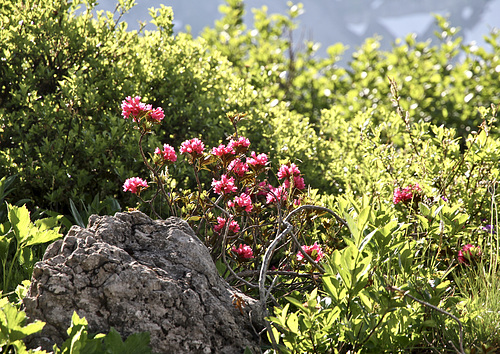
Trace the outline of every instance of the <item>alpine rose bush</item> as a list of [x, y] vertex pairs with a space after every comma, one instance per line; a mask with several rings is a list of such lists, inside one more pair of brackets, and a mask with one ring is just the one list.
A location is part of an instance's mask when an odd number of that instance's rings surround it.
[[237, 191], [237, 187], [235, 185], [235, 181], [234, 177], [232, 177], [228, 178], [226, 175], [222, 175], [220, 181], [213, 179], [212, 184], [213, 189], [214, 187], [214, 192], [220, 195], [221, 194], [226, 194]]
[[458, 253], [458, 260], [460, 264], [469, 265], [471, 260], [475, 260], [481, 256], [481, 252], [480, 247], [476, 246], [474, 246], [471, 244], [467, 244], [462, 247], [462, 248]]
[[233, 245], [232, 251], [237, 254], [238, 258], [239, 259], [244, 261], [252, 259], [254, 257], [252, 248], [249, 246], [248, 245], [240, 244], [238, 248], [237, 248], [234, 246]]
[[[217, 233], [221, 233], [221, 230], [225, 227], [226, 223], [226, 219], [222, 217], [217, 217], [217, 220], [218, 224], [214, 225], [214, 229]], [[230, 220], [228, 228], [230, 233], [235, 234], [239, 232], [240, 231], [240, 227], [238, 223], [234, 220]]]
[[237, 140], [231, 140], [228, 145], [228, 148], [232, 148], [237, 154], [244, 153], [245, 153], [250, 145], [250, 142], [248, 138], [240, 136]]
[[285, 201], [287, 198], [287, 191], [285, 187], [281, 186], [276, 188], [271, 188], [271, 190], [267, 193], [266, 198], [266, 203], [268, 204]]
[[122, 103], [121, 107], [122, 109], [122, 116], [126, 119], [132, 117], [133, 121], [138, 122], [142, 117], [146, 117], [146, 120], [153, 121], [158, 123], [164, 119], [164, 113], [163, 109], [159, 107], [154, 109], [153, 110], [152, 105], [141, 102], [141, 97], [139, 96], [134, 97], [128, 96]]
[[201, 140], [197, 138], [193, 138], [193, 139], [185, 141], [181, 144], [180, 151], [181, 154], [187, 153], [193, 155], [202, 155], [205, 148], [204, 144]]
[[410, 185], [402, 189], [398, 187], [395, 188], [393, 198], [393, 202], [395, 205], [401, 202], [407, 202], [412, 200], [416, 195], [422, 191], [422, 190], [418, 184], [414, 184], [416, 185]]
[[166, 162], [170, 162], [172, 163], [176, 161], [177, 159], [176, 152], [175, 154], [175, 149], [171, 146], [167, 144], [164, 144], [163, 149], [162, 151], [158, 146], [156, 149], [154, 153], [159, 156], [161, 156], [162, 160]]
[[126, 180], [123, 186], [123, 190], [124, 192], [129, 191], [134, 194], [138, 194], [142, 190], [148, 188], [148, 183], [144, 180], [138, 177], [133, 177]]
[[284, 165], [280, 166], [280, 168], [277, 174], [277, 175], [279, 179], [288, 178], [292, 176], [298, 176], [300, 175], [300, 171], [298, 167], [293, 163], [289, 164], [291, 165]]
[[247, 212], [251, 212], [253, 208], [252, 202], [250, 196], [243, 192], [240, 196], [236, 196], [233, 201], [228, 201], [227, 205], [229, 206], [227, 207], [238, 207], [243, 210]]
[[239, 177], [243, 177], [248, 170], [248, 165], [240, 160], [239, 159], [235, 159], [230, 163], [228, 167], [228, 171], [230, 171], [237, 175]]
[[246, 163], [249, 165], [256, 167], [259, 167], [264, 166], [267, 164], [268, 160], [268, 156], [264, 153], [262, 153], [258, 155], [254, 151], [251, 152], [251, 157], [246, 159]]
[[216, 147], [212, 148], [212, 154], [219, 157], [222, 157], [226, 155], [234, 155], [235, 153], [234, 149], [231, 147], [227, 147], [223, 144], [220, 144], [219, 147]]
[[[316, 257], [315, 261], [318, 262], [324, 257], [324, 254], [321, 247], [315, 242], [312, 246], [302, 245], [302, 250], [314, 259]], [[296, 256], [297, 260], [297, 261], [302, 262], [304, 261], [304, 255], [300, 252], [298, 252]]]

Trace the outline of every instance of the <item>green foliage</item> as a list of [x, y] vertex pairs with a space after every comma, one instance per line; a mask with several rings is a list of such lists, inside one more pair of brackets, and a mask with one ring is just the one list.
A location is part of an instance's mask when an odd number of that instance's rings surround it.
[[70, 200], [70, 206], [71, 214], [74, 219], [74, 224], [84, 228], [87, 226], [88, 220], [90, 216], [94, 214], [101, 215], [101, 214], [110, 215], [120, 211], [121, 209], [120, 205], [116, 199], [109, 197], [102, 201], [99, 199], [99, 195], [97, 193], [91, 203], [86, 205], [81, 199], [80, 202], [80, 211], [71, 198]]
[[[98, 184], [100, 198], [107, 196], [122, 199], [120, 187], [127, 176], [137, 174], [141, 166], [134, 153], [137, 141], [131, 133], [131, 128], [120, 115], [119, 104], [125, 97], [139, 95], [164, 108], [168, 127], [149, 140], [152, 148], [161, 140], [175, 146], [185, 139], [186, 135], [204, 136], [205, 140], [214, 143], [220, 139], [219, 128], [227, 123], [223, 118], [226, 111], [241, 107], [250, 107], [245, 86], [232, 72], [229, 62], [217, 54], [208, 54], [203, 42], [196, 42], [186, 35], [172, 36], [172, 12], [166, 7], [151, 12], [158, 30], [141, 33], [127, 31], [126, 23], [121, 22], [110, 13], [93, 15], [93, 3], [39, 0], [18, 3], [2, 0], [0, 8], [0, 58], [0, 142], [0, 175], [19, 175], [19, 187], [13, 192], [15, 201], [29, 195], [37, 206], [69, 214], [69, 199], [91, 202]], [[131, 2], [118, 6], [118, 14], [123, 13], [131, 6]], [[76, 15], [75, 9], [84, 4], [87, 9], [80, 15]]]
[[38, 261], [34, 254], [34, 246], [45, 244], [53, 241], [62, 236], [59, 232], [60, 227], [57, 225], [60, 217], [51, 217], [37, 220], [33, 223], [30, 218], [30, 214], [26, 206], [18, 207], [14, 205], [7, 204], [8, 221], [0, 225], [0, 242], [1, 280], [1, 291], [8, 292], [23, 280], [30, 279], [34, 264]]
[[124, 342], [119, 334], [112, 326], [108, 334], [102, 334], [90, 335], [88, 332], [88, 321], [84, 318], [80, 318], [76, 312], [74, 312], [72, 318], [71, 326], [67, 329], [68, 339], [62, 345], [60, 349], [54, 344], [54, 354], [84, 354], [88, 353], [97, 354], [149, 354], [153, 352], [149, 346], [150, 337], [148, 333], [136, 333], [128, 336]]
[[[404, 40], [398, 39], [391, 51], [380, 51], [379, 37], [369, 38], [353, 55], [346, 68], [341, 67], [338, 63], [345, 49], [340, 43], [327, 48], [328, 58], [314, 57], [319, 44], [309, 41], [293, 42], [293, 32], [303, 10], [302, 5], [289, 3], [288, 15], [267, 14], [267, 7], [254, 11], [254, 28], [247, 28], [243, 22], [244, 4], [243, 0], [232, 0], [220, 9], [224, 17], [216, 23], [214, 28], [205, 30], [203, 37], [214, 47], [228, 57], [241, 77], [246, 77], [267, 99], [286, 103], [289, 110], [308, 116], [315, 123], [323, 119], [322, 110], [336, 108], [344, 120], [350, 121], [361, 111], [372, 109], [389, 111], [392, 107], [386, 98], [390, 93], [387, 77], [393, 77], [397, 82], [402, 83], [401, 93], [405, 100], [402, 104], [415, 121], [421, 120], [456, 129], [461, 137], [481, 124], [482, 117], [475, 108], [500, 103], [498, 91], [493, 88], [500, 77], [498, 50], [499, 31], [495, 30], [485, 38], [491, 50], [473, 45], [462, 45], [462, 38], [458, 36], [459, 30], [440, 16], [436, 15], [436, 20], [442, 32], [436, 34], [438, 44], [432, 47], [429, 42], [418, 42], [413, 34], [409, 34]], [[460, 55], [465, 56], [464, 60], [459, 60]]]
[[[85, 318], [80, 318], [76, 312], [74, 312], [72, 318], [71, 324], [67, 331], [68, 335], [68, 339], [64, 342], [60, 348], [54, 344], [53, 351], [54, 354], [151, 354], [152, 352], [149, 345], [150, 337], [148, 333], [136, 333], [128, 336], [124, 342], [119, 334], [112, 326], [108, 334], [102, 334], [90, 335], [88, 332], [88, 324]], [[41, 331], [46, 323], [40, 321], [36, 321], [26, 324], [26, 314], [15, 305], [10, 303], [6, 297], [0, 298], [0, 348], [3, 353], [15, 353], [19, 354], [30, 353], [46, 353], [45, 351], [33, 350], [28, 351], [22, 339], [30, 335]]]
[[[364, 198], [361, 204], [340, 200], [339, 208], [345, 210], [343, 214], [348, 224], [349, 232], [344, 238], [348, 246], [334, 251], [325, 266], [326, 272], [322, 278], [322, 291], [314, 291], [303, 296], [297, 293], [286, 299], [290, 302], [282, 308], [275, 308], [274, 315], [269, 318], [275, 326], [273, 334], [277, 342], [282, 341], [281, 351], [293, 353], [302, 352], [323, 353], [372, 352], [391, 352], [399, 350], [419, 350], [425, 342], [445, 350], [440, 341], [445, 337], [458, 345], [457, 327], [451, 319], [434, 310], [430, 306], [454, 310], [458, 299], [450, 295], [449, 269], [441, 270], [431, 253], [421, 251], [420, 241], [409, 233], [415, 225], [397, 222], [398, 211], [383, 204]], [[425, 306], [404, 295], [411, 294], [425, 302]]]
[[[46, 323], [39, 321], [35, 321], [26, 325], [26, 316], [25, 312], [18, 309], [16, 305], [10, 303], [6, 297], [2, 297], [0, 300], [0, 348], [3, 353], [15, 353], [20, 354], [29, 353], [33, 353], [32, 349], [28, 351], [22, 339], [34, 333], [41, 331]], [[44, 351], [37, 351], [37, 353], [47, 353]]]

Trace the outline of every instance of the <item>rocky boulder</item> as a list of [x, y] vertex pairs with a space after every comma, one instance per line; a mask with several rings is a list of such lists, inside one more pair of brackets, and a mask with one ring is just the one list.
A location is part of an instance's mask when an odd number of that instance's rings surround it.
[[[207, 249], [186, 222], [178, 218], [170, 218], [166, 220], [153, 220], [141, 212], [136, 211], [129, 213], [117, 213], [114, 217], [93, 215], [90, 219], [88, 228], [73, 226], [65, 238], [49, 246], [42, 261], [37, 263], [34, 269], [31, 286], [24, 300], [25, 310], [29, 318], [42, 320], [47, 323], [42, 333], [28, 340], [28, 346], [51, 349], [53, 342], [60, 343], [67, 338], [66, 331], [70, 323], [73, 311], [86, 318], [92, 333], [107, 333], [113, 326], [124, 338], [133, 333], [148, 331], [151, 336], [151, 348], [158, 353], [243, 353], [246, 347], [259, 352], [259, 338], [257, 334], [262, 328], [262, 317], [258, 312], [257, 302], [231, 288], [219, 275]], [[243, 298], [245, 306], [238, 309], [235, 303], [236, 298]]]

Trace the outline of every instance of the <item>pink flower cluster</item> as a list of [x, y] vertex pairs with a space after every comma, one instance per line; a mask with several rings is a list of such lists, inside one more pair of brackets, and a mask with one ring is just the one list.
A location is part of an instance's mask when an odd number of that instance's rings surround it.
[[223, 144], [220, 144], [219, 147], [216, 147], [212, 148], [212, 154], [219, 157], [223, 157], [225, 155], [234, 155], [235, 153], [234, 149], [231, 147], [227, 147]]
[[232, 148], [237, 154], [246, 152], [247, 150], [250, 145], [250, 143], [249, 139], [241, 136], [236, 140], [231, 140], [228, 144], [228, 148]]
[[[294, 187], [300, 190], [305, 189], [305, 183], [303, 178], [299, 176], [294, 176], [293, 179], [294, 182], [293, 183]], [[284, 182], [284, 187], [287, 189], [291, 188], [290, 187], [290, 180], [288, 179], [287, 178]]]
[[403, 202], [411, 201], [415, 196], [417, 194], [422, 191], [422, 190], [418, 184], [414, 184], [416, 185], [410, 185], [402, 189], [398, 188], [400, 187], [395, 188], [393, 198], [393, 203], [396, 204]]
[[268, 156], [264, 153], [262, 153], [258, 155], [253, 151], [251, 152], [251, 156], [249, 159], [247, 156], [246, 161], [246, 163], [249, 165], [256, 167], [264, 166], [267, 164], [268, 160]]
[[123, 190], [124, 192], [129, 191], [134, 194], [141, 193], [139, 192], [143, 189], [148, 188], [148, 186], [147, 182], [138, 177], [133, 177], [126, 180], [123, 186]]
[[228, 167], [228, 171], [232, 172], [238, 176], [239, 177], [243, 177], [248, 170], [248, 165], [240, 160], [241, 159], [236, 159], [232, 161], [231, 162]]
[[277, 175], [279, 179], [288, 178], [292, 176], [300, 176], [300, 171], [297, 166], [293, 163], [289, 164], [291, 165], [281, 165]]
[[237, 187], [234, 185], [235, 181], [234, 177], [227, 178], [227, 176], [226, 175], [222, 175], [220, 181], [213, 179], [212, 183], [212, 187], [214, 188], [215, 193], [219, 194], [226, 194], [237, 191]]
[[267, 193], [266, 198], [266, 203], [268, 204], [278, 202], [282, 202], [286, 200], [287, 198], [287, 191], [285, 187], [281, 186], [276, 188], [271, 187], [269, 192]]
[[238, 258], [241, 260], [249, 260], [253, 258], [253, 251], [251, 247], [247, 245], [241, 243], [237, 249], [234, 245], [232, 248], [232, 251], [237, 254]]
[[[214, 230], [218, 233], [220, 233], [223, 228], [225, 227], [226, 223], [226, 219], [222, 217], [217, 217], [217, 220], [218, 224], [216, 225], [214, 225]], [[231, 220], [229, 223], [229, 232], [235, 234], [240, 231], [240, 227], [238, 223], [234, 220]]]
[[196, 138], [192, 138], [194, 139], [184, 141], [181, 145], [180, 149], [180, 153], [182, 154], [186, 153], [194, 155], [202, 155], [205, 147], [203, 142], [200, 139]]
[[228, 207], [238, 207], [246, 211], [246, 212], [250, 212], [254, 209], [253, 208], [252, 202], [250, 196], [243, 192], [240, 196], [236, 196], [232, 202], [231, 200], [227, 202]]
[[[302, 250], [314, 259], [316, 257], [315, 261], [318, 262], [324, 257], [324, 254], [320, 246], [315, 242], [312, 246], [302, 245]], [[304, 259], [304, 255], [300, 252], [298, 252], [296, 256], [297, 260], [297, 261], [302, 262]]]
[[154, 109], [153, 110], [152, 105], [141, 102], [141, 97], [139, 96], [133, 97], [129, 96], [124, 100], [123, 100], [121, 105], [122, 111], [122, 116], [126, 119], [131, 118], [137, 123], [144, 115], [148, 121], [159, 122], [164, 119], [164, 114], [163, 109], [159, 107]]
[[163, 144], [163, 151], [162, 149], [161, 151], [159, 147], [157, 147], [154, 153], [162, 157], [163, 161], [174, 162], [177, 160], [177, 155], [176, 157], [175, 149], [171, 146], [167, 144]]
[[293, 177], [293, 186], [296, 188], [301, 190], [305, 188], [305, 184], [304, 180], [300, 175], [300, 171], [298, 167], [293, 163], [287, 165], [281, 165], [277, 175], [279, 179], [284, 179], [284, 187], [289, 190], [290, 186], [291, 180]]
[[458, 259], [459, 263], [467, 265], [469, 265], [469, 261], [471, 260], [481, 256], [481, 252], [480, 247], [471, 245], [472, 244], [467, 244], [462, 247], [462, 248], [458, 253]]

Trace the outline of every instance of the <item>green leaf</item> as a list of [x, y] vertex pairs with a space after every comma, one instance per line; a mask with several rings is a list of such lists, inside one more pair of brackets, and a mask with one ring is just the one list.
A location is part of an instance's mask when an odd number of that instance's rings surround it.
[[29, 236], [31, 225], [30, 215], [28, 209], [24, 205], [20, 207], [14, 206], [7, 204], [8, 210], [8, 217], [15, 236], [18, 242], [21, 243]]
[[31, 334], [36, 333], [42, 330], [45, 324], [44, 322], [38, 321], [25, 325], [26, 316], [25, 312], [17, 309], [17, 307], [10, 303], [4, 304], [0, 310], [0, 327], [1, 335], [0, 340], [4, 341], [5, 340], [12, 342], [20, 340]]
[[359, 251], [360, 252], [364, 249], [367, 244], [369, 244], [369, 243], [374, 235], [378, 232], [378, 228], [370, 233], [362, 240], [360, 244]]
[[[139, 333], [135, 333], [128, 336], [124, 343], [126, 348], [125, 354], [148, 354], [153, 353], [149, 345], [150, 343], [150, 334], [147, 332], [141, 332]], [[119, 354], [121, 353], [116, 353]]]
[[71, 213], [77, 224], [79, 226], [83, 228], [87, 227], [86, 226], [86, 224], [84, 223], [82, 218], [72, 199], [70, 198], [69, 200]]
[[25, 246], [29, 246], [51, 242], [63, 236], [59, 233], [60, 227], [57, 227], [56, 229], [50, 230], [41, 231], [37, 229], [32, 229], [32, 233], [26, 243]]
[[294, 297], [290, 296], [286, 296], [285, 299], [291, 303], [304, 312], [307, 313], [309, 312], [307, 308], [303, 305], [301, 301], [300, 301]]
[[287, 321], [287, 326], [289, 330], [293, 333], [299, 333], [299, 324], [298, 317], [296, 313], [291, 313], [288, 318]]
[[422, 215], [426, 217], [430, 217], [431, 215], [431, 210], [425, 204], [420, 202], [421, 203], [418, 203], [419, 208]]

